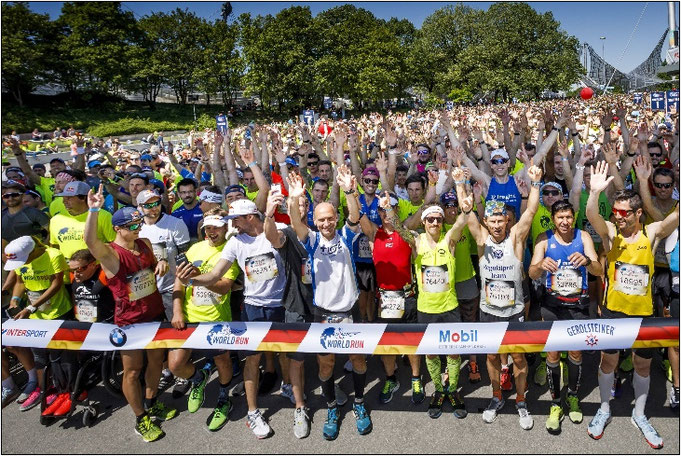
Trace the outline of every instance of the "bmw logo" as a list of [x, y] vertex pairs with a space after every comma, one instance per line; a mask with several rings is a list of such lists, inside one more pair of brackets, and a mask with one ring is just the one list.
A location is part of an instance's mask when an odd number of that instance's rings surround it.
[[110, 343], [116, 347], [122, 347], [127, 341], [127, 336], [123, 330], [119, 328], [114, 328], [111, 332], [109, 337]]

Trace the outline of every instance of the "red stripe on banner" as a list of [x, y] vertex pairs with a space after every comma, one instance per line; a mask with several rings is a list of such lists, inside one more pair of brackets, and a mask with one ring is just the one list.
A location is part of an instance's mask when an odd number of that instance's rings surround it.
[[668, 339], [679, 339], [679, 326], [641, 326], [638, 333], [637, 340], [645, 340]]
[[550, 332], [550, 328], [545, 330], [528, 330], [524, 331], [518, 330], [507, 331], [500, 345], [535, 345], [546, 344]]
[[155, 341], [172, 339], [175, 340], [187, 340], [195, 330], [196, 326], [192, 327], [188, 326], [182, 330], [178, 330], [174, 328], [159, 328], [152, 342]]
[[424, 335], [424, 332], [389, 332], [385, 331], [378, 343], [378, 346], [385, 345], [418, 346], [420, 343]]
[[66, 341], [83, 342], [89, 333], [89, 329], [69, 329], [61, 328], [57, 330], [52, 338], [52, 341]]
[[308, 330], [290, 330], [270, 329], [264, 338], [263, 337], [262, 343], [270, 343], [274, 342], [283, 343], [293, 343], [300, 344], [308, 333]]

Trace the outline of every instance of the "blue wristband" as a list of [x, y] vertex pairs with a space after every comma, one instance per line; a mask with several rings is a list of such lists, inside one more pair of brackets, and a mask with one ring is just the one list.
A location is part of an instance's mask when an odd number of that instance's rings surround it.
[[89, 212], [98, 212], [102, 209], [100, 208], [89, 208]]

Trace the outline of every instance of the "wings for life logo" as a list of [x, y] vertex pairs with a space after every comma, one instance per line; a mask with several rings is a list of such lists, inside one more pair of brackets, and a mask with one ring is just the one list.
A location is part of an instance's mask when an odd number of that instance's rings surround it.
[[597, 345], [598, 343], [598, 337], [595, 335], [590, 333], [590, 334], [587, 335], [585, 341], [588, 346], [592, 347]]
[[209, 345], [247, 345], [249, 341], [249, 337], [243, 335], [248, 331], [246, 325], [242, 322], [229, 322], [231, 323], [217, 324], [212, 327], [207, 334], [206, 338]]
[[127, 336], [124, 331], [120, 328], [114, 328], [109, 335], [109, 339], [112, 345], [116, 347], [122, 347], [127, 341]]
[[364, 348], [364, 340], [354, 338], [360, 332], [351, 332], [343, 331], [342, 328], [329, 327], [329, 328], [324, 329], [320, 337], [320, 343], [324, 349], [360, 349]]

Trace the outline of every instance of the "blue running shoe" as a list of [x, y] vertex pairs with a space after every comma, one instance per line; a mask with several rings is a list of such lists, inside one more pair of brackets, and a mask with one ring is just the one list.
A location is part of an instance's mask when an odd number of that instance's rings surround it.
[[353, 406], [353, 412], [355, 416], [357, 427], [358, 433], [361, 435], [365, 435], [371, 432], [372, 428], [372, 423], [370, 418], [365, 408], [363, 403], [354, 403]]
[[327, 440], [335, 440], [338, 435], [338, 424], [339, 418], [338, 411], [337, 407], [328, 408], [327, 417], [323, 427], [323, 437]]

